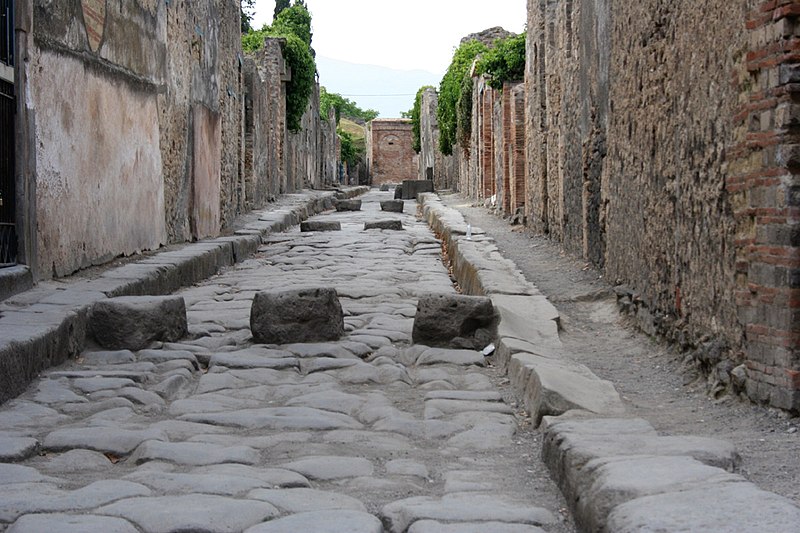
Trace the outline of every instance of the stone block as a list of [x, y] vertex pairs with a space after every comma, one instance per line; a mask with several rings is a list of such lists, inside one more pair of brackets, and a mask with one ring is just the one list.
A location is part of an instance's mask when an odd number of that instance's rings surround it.
[[402, 186], [396, 186], [394, 190], [394, 199], [402, 199], [403, 197], [403, 190]]
[[366, 222], [364, 228], [365, 230], [378, 229], [384, 230], [401, 231], [403, 230], [403, 226], [401, 220], [380, 220], [382, 221]]
[[314, 232], [337, 231], [341, 231], [341, 225], [339, 222], [325, 221], [305, 221], [301, 223], [301, 232]]
[[176, 342], [188, 334], [186, 307], [183, 297], [175, 296], [134, 296], [112, 298], [95, 303], [89, 314], [89, 331], [100, 345], [107, 349], [116, 350], [126, 349], [136, 351], [146, 348], [154, 341]]
[[331, 288], [316, 288], [279, 292], [262, 292], [256, 294], [252, 304], [250, 321], [251, 331], [256, 342], [267, 344], [282, 344], [338, 340], [344, 333], [344, 324], [342, 308], [335, 290]]
[[426, 180], [404, 180], [402, 184], [402, 199], [417, 199], [417, 194], [424, 193], [434, 192], [434, 185], [432, 181]]
[[450, 294], [432, 294], [419, 299], [412, 331], [413, 343], [444, 347], [482, 349], [493, 340], [497, 325], [497, 317], [491, 299], [485, 297]]
[[401, 200], [389, 200], [385, 201], [380, 201], [381, 210], [387, 212], [395, 212], [402, 213], [404, 209], [404, 202]]
[[361, 211], [362, 201], [360, 200], [337, 200], [335, 203], [335, 208], [337, 212], [356, 211]]

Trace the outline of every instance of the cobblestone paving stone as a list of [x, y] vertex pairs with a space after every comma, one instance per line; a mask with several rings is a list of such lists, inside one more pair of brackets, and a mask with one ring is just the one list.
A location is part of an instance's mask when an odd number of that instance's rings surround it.
[[[417, 298], [424, 293], [455, 291], [440, 258], [441, 246], [407, 201], [404, 213], [382, 213], [378, 202], [392, 198], [391, 192], [372, 192], [363, 197], [362, 211], [322, 214], [313, 220], [341, 223], [341, 231], [299, 232], [299, 228], [269, 237], [253, 258], [179, 294], [186, 299], [190, 336], [175, 343], [158, 343], [138, 352], [87, 350], [79, 360], [45, 373], [24, 395], [0, 407], [0, 530], [18, 533], [49, 531], [231, 532], [400, 533], [519, 533], [572, 531], [560, 510], [564, 502], [554, 485], [543, 475], [533, 432], [494, 370], [486, 367], [480, 352], [412, 346], [411, 333]], [[345, 312], [345, 336], [336, 342], [280, 345], [254, 345], [249, 330], [250, 305], [257, 291], [334, 286]], [[364, 229], [365, 223], [392, 218], [403, 222], [403, 231]]]

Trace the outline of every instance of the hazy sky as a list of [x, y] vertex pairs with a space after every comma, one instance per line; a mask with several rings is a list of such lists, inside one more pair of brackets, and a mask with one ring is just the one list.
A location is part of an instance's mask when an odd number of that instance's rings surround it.
[[[391, 0], [305, 0], [312, 15], [313, 46], [318, 56], [353, 63], [374, 65], [403, 70], [423, 70], [431, 73], [431, 85], [437, 85], [450, 63], [454, 49], [463, 36], [496, 26], [518, 33], [522, 32], [526, 21], [526, 0]], [[274, 9], [274, 0], [256, 0], [256, 13], [253, 26], [259, 28], [264, 22], [271, 23]], [[334, 73], [320, 70], [320, 82], [333, 92], [353, 92], [352, 86], [345, 89]], [[399, 116], [399, 110], [407, 110], [412, 106], [403, 104], [397, 109], [379, 109], [381, 116]], [[379, 91], [397, 95], [397, 90], [388, 85]], [[358, 97], [352, 98], [361, 104]], [[377, 107], [373, 104], [364, 107]]]

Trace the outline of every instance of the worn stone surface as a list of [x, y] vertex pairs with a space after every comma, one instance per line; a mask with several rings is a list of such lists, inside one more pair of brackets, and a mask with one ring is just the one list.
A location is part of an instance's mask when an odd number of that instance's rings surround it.
[[250, 325], [256, 342], [281, 344], [291, 342], [311, 342], [337, 340], [344, 334], [343, 312], [335, 290], [330, 288], [321, 288], [269, 293], [265, 292], [255, 294], [251, 311]]
[[400, 200], [388, 200], [380, 202], [381, 210], [387, 212], [393, 212], [402, 213], [404, 210], [404, 201]]
[[374, 516], [360, 511], [334, 510], [332, 511], [324, 511], [304, 512], [258, 525], [248, 529], [246, 533], [296, 533], [302, 531], [306, 531], [318, 533], [382, 533], [383, 529], [380, 521]]
[[337, 231], [341, 231], [341, 225], [339, 222], [321, 221], [316, 220], [312, 221], [305, 221], [301, 223], [301, 232], [316, 232]]
[[383, 230], [402, 231], [404, 228], [401, 220], [378, 220], [380, 221], [366, 222], [363, 229], [367, 230], [378, 229]]
[[182, 297], [167, 296], [163, 297], [146, 297], [120, 297], [99, 301], [92, 308], [89, 319], [89, 329], [99, 344], [110, 349], [121, 349], [138, 350], [146, 348], [154, 341], [162, 341], [175, 342], [187, 334], [186, 306]]
[[414, 342], [431, 346], [444, 346], [448, 347], [482, 349], [492, 341], [497, 323], [497, 317], [491, 300], [484, 297], [457, 295], [434, 294], [424, 296], [419, 299], [415, 316], [412, 335]]
[[57, 513], [51, 514], [31, 514], [23, 516], [13, 523], [7, 531], [11, 533], [35, 533], [47, 531], [57, 531], [65, 533], [84, 533], [90, 531], [100, 531], [110, 533], [136, 533], [137, 529], [129, 522], [121, 518], [87, 515], [80, 516]]

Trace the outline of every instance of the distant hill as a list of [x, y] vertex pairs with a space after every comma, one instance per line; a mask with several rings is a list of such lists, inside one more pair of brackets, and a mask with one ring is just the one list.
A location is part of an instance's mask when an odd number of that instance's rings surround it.
[[[401, 112], [411, 110], [415, 95], [418, 89], [425, 85], [438, 86], [442, 76], [422, 70], [397, 70], [379, 66], [358, 64], [317, 56], [316, 60], [321, 84], [331, 92], [338, 93], [356, 102], [363, 109], [374, 109], [380, 112], [380, 118], [399, 118]], [[360, 96], [358, 95], [402, 95], [400, 96]]]

